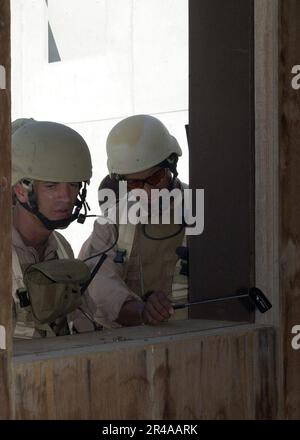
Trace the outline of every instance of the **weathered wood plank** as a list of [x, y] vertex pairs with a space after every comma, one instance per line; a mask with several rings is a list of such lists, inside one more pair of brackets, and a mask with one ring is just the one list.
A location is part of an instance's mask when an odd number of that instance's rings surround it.
[[0, 289], [0, 324], [5, 328], [6, 336], [5, 340], [6, 350], [0, 352], [0, 419], [9, 418], [11, 413], [10, 386], [11, 388], [10, 371], [11, 341], [11, 200], [10, 177], [10, 0], [4, 0], [0, 2], [0, 244], [1, 248], [0, 257], [0, 272], [1, 276]]
[[300, 91], [293, 89], [291, 83], [293, 76], [291, 72], [293, 66], [300, 64], [300, 53], [299, 49], [300, 33], [300, 2], [296, 0], [280, 0], [280, 58], [279, 75], [280, 97], [279, 107], [280, 153], [280, 218], [281, 222], [280, 237], [280, 287], [282, 303], [282, 314], [284, 357], [284, 407], [285, 417], [289, 419], [300, 419], [300, 353], [291, 348], [291, 330], [293, 326], [300, 324], [300, 201], [299, 193], [300, 185], [300, 150], [299, 146], [300, 132]]
[[[174, 336], [184, 335], [188, 333], [220, 329], [221, 331], [228, 326], [229, 328], [237, 323], [203, 320], [171, 321], [155, 326], [131, 327], [115, 329], [106, 329], [100, 332], [89, 333], [78, 335], [55, 338], [49, 338], [46, 342], [42, 339], [24, 340], [25, 341], [18, 340], [14, 341], [14, 362], [18, 362], [21, 356], [22, 362], [35, 360], [37, 356], [43, 358], [63, 356], [63, 352], [67, 349], [72, 350], [72, 354], [81, 354], [87, 352], [93, 351], [95, 346], [102, 351], [107, 349], [107, 344], [115, 344], [125, 342], [132, 345], [138, 344], [142, 341], [150, 341], [155, 342], [156, 338], [160, 340]], [[236, 330], [239, 331], [239, 325]]]
[[256, 144], [255, 148], [256, 154], [256, 225], [255, 229], [256, 241], [256, 285], [264, 291], [274, 306], [268, 313], [263, 315], [258, 313], [256, 317], [259, 323], [279, 325], [279, 281], [278, 258], [278, 180], [279, 173], [278, 168], [279, 155], [278, 142], [278, 17], [278, 0], [255, 0], [255, 126]]
[[277, 331], [277, 354], [278, 416], [282, 418], [283, 386], [283, 357], [281, 335], [281, 300], [279, 292], [279, 171], [278, 104], [279, 86], [278, 82], [279, 44], [279, 0], [255, 0], [255, 138], [255, 151], [256, 167], [255, 178], [256, 182], [255, 233], [256, 286], [260, 288], [267, 295], [273, 306], [271, 310], [265, 314], [256, 313], [256, 323], [274, 325]]
[[[274, 364], [274, 331], [269, 327], [241, 326], [240, 327], [193, 332], [152, 338], [142, 338], [144, 329], [140, 328], [140, 340], [126, 339], [129, 329], [118, 330], [115, 334], [116, 338], [115, 342], [98, 342], [79, 353], [75, 346], [62, 352], [56, 351], [46, 357], [44, 353], [33, 355], [30, 360], [27, 354], [19, 355], [15, 358], [16, 414], [18, 419], [122, 419], [161, 419], [165, 420], [202, 419], [250, 419], [257, 418], [268, 419], [275, 418], [276, 410], [276, 400]], [[86, 336], [78, 335], [74, 338], [79, 346]]]

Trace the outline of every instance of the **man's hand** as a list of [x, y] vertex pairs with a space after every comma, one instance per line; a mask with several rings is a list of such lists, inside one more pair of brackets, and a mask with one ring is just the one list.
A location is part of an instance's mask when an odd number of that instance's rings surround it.
[[123, 304], [116, 322], [124, 326], [134, 326], [139, 325], [142, 323], [150, 325], [156, 325], [163, 321], [169, 319], [174, 312], [174, 310], [170, 301], [164, 293], [160, 291], [156, 291], [147, 294], [144, 302], [138, 301], [134, 299], [128, 301]]
[[174, 314], [174, 310], [170, 301], [164, 293], [160, 291], [156, 291], [147, 296], [142, 313], [142, 317], [144, 324], [155, 325], [170, 318]]

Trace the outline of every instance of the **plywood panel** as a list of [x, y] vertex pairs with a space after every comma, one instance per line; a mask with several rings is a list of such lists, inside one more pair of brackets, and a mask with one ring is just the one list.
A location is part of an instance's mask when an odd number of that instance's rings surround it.
[[273, 329], [266, 327], [258, 328], [245, 326], [220, 330], [195, 331], [158, 337], [143, 337], [143, 328], [139, 328], [140, 335], [139, 339], [134, 339], [132, 329], [115, 330], [115, 342], [100, 342], [95, 334], [90, 334], [90, 346], [84, 347], [85, 336], [78, 335], [73, 338], [73, 348], [33, 354], [29, 355], [28, 350], [32, 341], [27, 342], [27, 353], [16, 355], [15, 360], [16, 407], [18, 419], [119, 419], [123, 420], [134, 419], [192, 420], [197, 419], [251, 419], [255, 418], [270, 419], [276, 416], [276, 402], [274, 362], [274, 338]]
[[10, 382], [9, 367], [11, 344], [11, 270], [11, 202], [10, 179], [10, 0], [4, 0], [0, 2], [0, 70], [1, 79], [0, 90], [0, 244], [1, 248], [0, 257], [0, 272], [1, 276], [0, 289], [0, 325], [4, 326], [6, 333], [6, 339], [5, 343], [7, 350], [3, 351], [0, 350], [0, 418], [8, 418], [10, 415]]

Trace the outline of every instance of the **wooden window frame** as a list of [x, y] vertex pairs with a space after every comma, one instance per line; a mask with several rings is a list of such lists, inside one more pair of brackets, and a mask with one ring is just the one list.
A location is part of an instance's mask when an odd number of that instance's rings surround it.
[[[258, 323], [271, 325], [276, 331], [276, 349], [272, 345], [271, 333], [256, 339], [255, 347], [261, 351], [260, 366], [266, 378], [272, 373], [272, 379], [277, 381], [278, 399], [273, 392], [271, 400], [276, 406], [275, 412], [266, 410], [263, 413], [273, 417], [299, 418], [300, 380], [296, 370], [299, 363], [297, 353], [291, 349], [290, 327], [294, 322], [295, 316], [294, 311], [300, 300], [295, 294], [300, 282], [293, 271], [285, 274], [285, 267], [295, 267], [295, 255], [299, 255], [299, 245], [296, 243], [292, 253], [289, 246], [295, 235], [300, 234], [300, 222], [296, 220], [300, 202], [294, 195], [293, 187], [300, 184], [300, 178], [293, 168], [298, 159], [297, 146], [294, 141], [288, 142], [287, 136], [292, 133], [297, 140], [299, 128], [293, 125], [292, 113], [294, 103], [300, 101], [300, 96], [290, 90], [290, 69], [298, 60], [294, 59], [295, 41], [299, 41], [297, 24], [300, 8], [294, 0], [254, 0], [255, 12], [255, 104], [256, 184], [255, 215], [256, 235], [255, 273], [257, 286], [267, 291], [273, 304], [273, 310], [263, 317], [256, 318]], [[0, 324], [6, 327], [6, 349], [0, 351], [0, 418], [14, 418], [12, 377], [13, 373], [11, 313], [11, 204], [10, 171], [10, 0], [3, 0], [0, 4], [0, 64], [4, 66], [7, 74], [6, 91], [0, 90], [0, 129], [1, 135], [0, 154], [0, 239], [1, 243], [0, 264], [0, 271], [2, 278], [0, 286]], [[216, 349], [218, 354], [221, 333], [217, 329], [209, 336], [214, 338]], [[169, 374], [168, 354], [169, 344], [164, 349], [166, 363], [164, 371]], [[266, 383], [262, 379], [257, 397], [264, 395]], [[249, 327], [249, 334], [253, 334], [258, 329], [256, 325]], [[232, 348], [241, 340], [239, 335], [234, 341]], [[90, 372], [90, 364], [88, 359], [86, 372]], [[247, 336], [245, 341], [246, 347], [250, 340]], [[253, 411], [252, 416], [258, 416], [257, 412]], [[141, 352], [139, 360], [145, 355]], [[191, 134], [191, 145], [194, 142]], [[173, 414], [167, 411], [166, 416]], [[63, 361], [59, 357], [58, 364]], [[47, 370], [51, 378], [51, 370]]]

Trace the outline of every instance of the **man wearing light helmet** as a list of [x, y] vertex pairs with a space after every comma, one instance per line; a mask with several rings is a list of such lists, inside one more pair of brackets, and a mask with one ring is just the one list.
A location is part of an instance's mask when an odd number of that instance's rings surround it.
[[86, 187], [92, 175], [92, 166], [88, 146], [80, 135], [69, 127], [53, 122], [36, 121], [32, 119], [19, 119], [12, 124], [12, 182], [14, 203], [12, 240], [13, 244], [13, 287], [14, 309], [14, 337], [27, 338], [61, 335], [69, 333], [69, 326], [65, 315], [49, 325], [37, 323], [33, 316], [29, 304], [24, 307], [20, 293], [25, 291], [23, 279], [24, 272], [29, 266], [40, 262], [61, 259], [73, 258], [73, 253], [71, 247], [61, 234], [54, 232], [54, 229], [66, 228], [70, 223], [78, 218], [82, 209], [86, 210]]
[[[142, 224], [132, 225], [117, 224], [119, 236], [116, 246], [108, 252], [108, 257], [90, 285], [86, 297], [87, 306], [96, 321], [107, 327], [137, 325], [142, 323], [155, 325], [170, 318], [174, 311], [172, 305], [175, 296], [174, 285], [174, 276], [178, 270], [178, 257], [175, 250], [184, 242], [184, 226], [152, 224], [148, 235]], [[108, 168], [111, 176], [105, 179], [103, 185], [117, 190], [119, 181], [126, 181], [128, 190], [143, 189], [149, 196], [152, 189], [183, 189], [183, 185], [177, 177], [176, 164], [182, 153], [177, 141], [157, 118], [147, 115], [137, 115], [125, 119], [112, 128], [107, 139]], [[92, 257], [117, 239], [116, 229], [110, 224], [103, 225], [96, 221], [93, 232], [81, 249], [80, 258], [84, 259]], [[184, 300], [187, 295], [187, 279], [181, 277], [181, 285], [177, 291], [177, 299]], [[159, 240], [152, 240], [151, 235], [163, 237]], [[119, 259], [120, 251], [125, 258]], [[121, 209], [119, 203], [116, 209]]]

